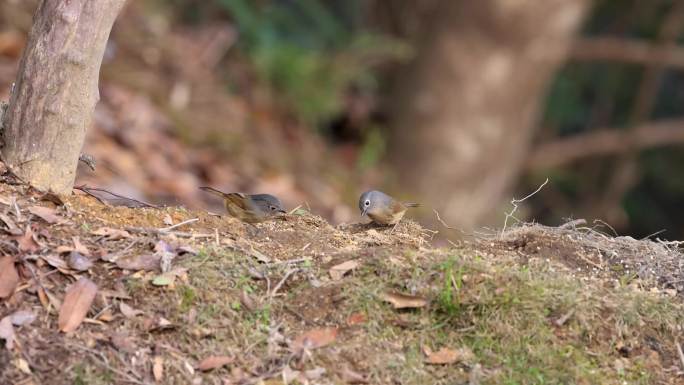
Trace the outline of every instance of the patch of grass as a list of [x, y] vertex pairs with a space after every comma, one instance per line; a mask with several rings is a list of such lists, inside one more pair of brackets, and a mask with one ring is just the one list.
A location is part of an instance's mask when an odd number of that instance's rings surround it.
[[[476, 363], [487, 369], [483, 383], [502, 384], [565, 384], [569, 383], [636, 384], [653, 383], [663, 375], [659, 368], [676, 363], [674, 352], [654, 353], [653, 346], [669, 346], [672, 334], [677, 333], [677, 325], [684, 321], [682, 306], [675, 302], [627, 287], [615, 289], [590, 282], [580, 282], [550, 269], [489, 262], [477, 257], [456, 257], [446, 253], [432, 255], [430, 265], [423, 261], [421, 277], [383, 260], [371, 273], [357, 274], [355, 283], [348, 291], [351, 308], [364, 310], [371, 318], [365, 328], [365, 340], [380, 358], [363, 357], [377, 364], [378, 377], [403, 379], [402, 383], [449, 383], [435, 380], [444, 369], [424, 365], [421, 347], [427, 345], [433, 350], [445, 347], [471, 350], [475, 358], [473, 362], [454, 365], [450, 373], [459, 368], [469, 368]], [[394, 310], [379, 301], [378, 297], [383, 288], [402, 286], [407, 280], [420, 282], [419, 293], [433, 301], [427, 308], [411, 310]], [[615, 347], [618, 342], [622, 344], [631, 343], [631, 356], [625, 359]], [[396, 349], [382, 349], [388, 340], [401, 347], [399, 354]], [[405, 322], [398, 327], [394, 321], [399, 318]], [[568, 314], [567, 319], [559, 324], [555, 323]], [[626, 360], [623, 366], [615, 360]], [[390, 357], [402, 357], [399, 362]]]

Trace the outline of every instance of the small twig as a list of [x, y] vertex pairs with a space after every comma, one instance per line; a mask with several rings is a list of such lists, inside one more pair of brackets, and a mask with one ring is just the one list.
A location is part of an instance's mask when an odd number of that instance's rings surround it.
[[575, 310], [573, 309], [572, 309], [559, 318], [554, 322], [556, 326], [560, 327], [564, 325], [570, 318], [574, 314]]
[[289, 212], [288, 215], [291, 215], [295, 213], [296, 211], [302, 207], [302, 205], [300, 204]]
[[444, 227], [448, 229], [461, 231], [461, 230], [448, 225], [444, 222], [440, 216], [439, 212], [435, 209], [433, 209], [433, 211], [435, 214], [437, 218], [437, 219]]
[[588, 222], [584, 219], [576, 219], [567, 222], [559, 226], [559, 229], [574, 229], [579, 225], [583, 225], [587, 223]]
[[104, 189], [98, 188], [92, 188], [85, 185], [72, 187], [77, 190], [81, 191], [93, 197], [102, 203], [102, 204], [109, 205], [111, 204], [107, 202], [104, 199], [93, 193], [93, 191], [109, 194], [117, 198], [137, 203], [140, 207], [159, 208], [161, 207], [148, 203], [139, 200], [114, 193]]
[[67, 343], [68, 345], [87, 352], [91, 354], [91, 356], [95, 358], [98, 363], [107, 369], [122, 376], [129, 382], [141, 385], [148, 385], [149, 383], [140, 380], [129, 374], [110, 365], [108, 359], [102, 352], [96, 351], [80, 345], [72, 343]]
[[684, 353], [682, 350], [682, 348], [678, 340], [679, 339], [675, 339], [675, 345], [678, 355], [680, 359], [681, 367], [682, 365], [682, 370], [684, 370]]
[[129, 226], [125, 227], [125, 231], [136, 233], [142, 233], [158, 235], [169, 235], [171, 234], [179, 237], [196, 238], [212, 238], [215, 236], [214, 234], [200, 233], [197, 234], [193, 233], [174, 231], [165, 231], [159, 228], [154, 228], [140, 227]]
[[269, 296], [272, 298], [276, 295], [278, 291], [289, 277], [300, 270], [299, 268], [295, 268], [288, 271], [287, 271], [285, 275], [272, 290]]
[[304, 262], [309, 261], [312, 259], [308, 257], [307, 257], [302, 258], [289, 260], [266, 263], [265, 266], [272, 267], [270, 266], [282, 265], [295, 264]]
[[82, 162], [88, 166], [94, 173], [96, 165], [96, 161], [93, 156], [88, 154], [83, 153], [79, 156], [78, 160]]
[[170, 226], [164, 228], [160, 228], [159, 231], [166, 232], [168, 232], [181, 226], [199, 221], [199, 218], [192, 218]]
[[662, 229], [660, 230], [655, 232], [640, 239], [641, 240], [645, 240], [655, 236], [663, 233], [667, 231], [666, 229]]
[[513, 214], [518, 210], [518, 204], [523, 202], [533, 196], [537, 193], [550, 181], [547, 177], [546, 180], [534, 191], [521, 199], [514, 199], [510, 202], [513, 206], [512, 210], [508, 213], [506, 213], [506, 217], [504, 223], [504, 225], [501, 231], [500, 236], [502, 238], [504, 234], [507, 227], [508, 219], [514, 217]]
[[617, 237], [619, 235], [615, 229], [610, 225], [606, 222], [600, 219], [596, 219], [595, 218], [594, 223], [598, 223], [607, 227], [613, 232], [613, 236]]

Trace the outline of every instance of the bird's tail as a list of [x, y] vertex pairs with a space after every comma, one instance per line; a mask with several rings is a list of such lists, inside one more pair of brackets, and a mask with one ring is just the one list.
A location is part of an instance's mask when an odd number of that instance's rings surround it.
[[209, 192], [213, 194], [221, 197], [226, 198], [228, 194], [211, 187], [206, 186], [202, 186], [198, 189]]
[[403, 204], [407, 207], [420, 207], [421, 205], [419, 203], [411, 202], [404, 202]]

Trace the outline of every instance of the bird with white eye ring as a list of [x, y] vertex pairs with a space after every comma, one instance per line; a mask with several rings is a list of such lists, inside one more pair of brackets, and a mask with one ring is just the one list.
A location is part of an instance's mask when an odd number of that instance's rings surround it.
[[363, 193], [360, 197], [358, 204], [361, 212], [361, 216], [367, 216], [375, 223], [382, 225], [392, 225], [395, 227], [402, 219], [408, 208], [413, 207], [419, 207], [419, 203], [405, 202], [401, 202], [396, 200], [390, 196], [380, 191], [375, 190], [371, 190]]

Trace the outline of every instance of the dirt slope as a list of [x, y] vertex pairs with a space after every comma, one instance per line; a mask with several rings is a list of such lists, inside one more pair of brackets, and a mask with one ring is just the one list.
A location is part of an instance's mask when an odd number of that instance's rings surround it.
[[[176, 208], [130, 208], [106, 206], [90, 196], [78, 195], [63, 201], [24, 188], [0, 185], [0, 247], [3, 251], [0, 275], [0, 321], [0, 336], [6, 344], [0, 351], [0, 384], [98, 384], [121, 383], [218, 384], [347, 383], [396, 384], [531, 384], [578, 383], [583, 384], [684, 383], [683, 364], [675, 343], [683, 340], [682, 257], [674, 244], [609, 237], [577, 223], [563, 228], [525, 226], [440, 249], [430, 245], [434, 233], [407, 219], [393, 231], [360, 224], [334, 226], [300, 208], [279, 220], [253, 226], [222, 216]], [[86, 277], [98, 287], [92, 303], [87, 301], [88, 289], [78, 291], [78, 302], [71, 299]], [[63, 333], [66, 323], [77, 329]]]

